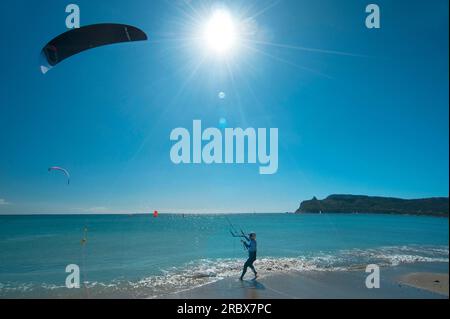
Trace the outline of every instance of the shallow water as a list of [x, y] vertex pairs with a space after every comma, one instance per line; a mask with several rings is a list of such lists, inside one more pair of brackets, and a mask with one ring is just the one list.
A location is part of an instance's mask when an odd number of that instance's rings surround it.
[[[332, 214], [310, 215], [278, 214], [182, 215], [161, 214], [157, 219], [150, 215], [76, 215], [0, 216], [0, 297], [154, 297], [164, 293], [188, 289], [226, 277], [238, 275], [246, 254], [238, 239], [231, 237], [229, 219], [237, 230], [257, 232], [258, 250], [258, 259], [255, 264], [261, 275], [277, 272], [318, 270], [323, 271], [361, 268], [370, 263], [386, 266], [417, 262], [448, 262], [448, 245], [449, 227], [447, 218], [410, 216], [360, 214]], [[81, 279], [85, 283], [81, 289], [68, 289], [64, 287], [67, 274], [64, 268], [69, 264], [78, 264], [81, 269]], [[81, 244], [85, 226], [87, 230], [87, 245]]]

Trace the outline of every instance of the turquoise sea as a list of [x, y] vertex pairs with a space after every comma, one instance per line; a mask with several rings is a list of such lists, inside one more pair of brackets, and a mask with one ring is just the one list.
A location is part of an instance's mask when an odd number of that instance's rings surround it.
[[[192, 288], [228, 277], [238, 275], [247, 255], [237, 238], [233, 238], [230, 233], [230, 222], [236, 230], [253, 231], [257, 233], [258, 259], [255, 265], [262, 277], [275, 272], [304, 271], [338, 271], [361, 268], [373, 263], [388, 267], [405, 263], [424, 262], [449, 262], [449, 227], [448, 218], [412, 216], [360, 214], [265, 214], [191, 215], [161, 214], [156, 218], [149, 215], [52, 215], [0, 216], [0, 298], [33, 297], [51, 298], [66, 297], [80, 298], [101, 297], [155, 297], [165, 294]], [[80, 266], [82, 285], [80, 289], [65, 288], [66, 268], [70, 263]], [[87, 242], [80, 244], [86, 232]]]

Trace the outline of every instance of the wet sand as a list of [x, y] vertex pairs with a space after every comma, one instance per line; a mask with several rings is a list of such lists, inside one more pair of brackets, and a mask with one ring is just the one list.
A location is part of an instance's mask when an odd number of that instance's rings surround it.
[[435, 273], [411, 273], [401, 277], [399, 281], [404, 284], [410, 286], [441, 294], [449, 297], [449, 274]]
[[[365, 285], [366, 274], [364, 269], [349, 271], [314, 271], [268, 274], [264, 274], [256, 280], [248, 280], [240, 281], [236, 278], [227, 278], [204, 286], [181, 292], [165, 295], [159, 298], [190, 299], [304, 299], [432, 299], [448, 298], [448, 263], [419, 263], [392, 267], [381, 268], [380, 275], [380, 289], [368, 289]], [[439, 283], [434, 282], [439, 279]]]

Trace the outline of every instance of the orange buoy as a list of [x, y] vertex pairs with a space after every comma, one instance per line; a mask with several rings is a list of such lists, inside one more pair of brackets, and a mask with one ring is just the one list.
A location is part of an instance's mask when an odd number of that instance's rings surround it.
[[156, 209], [153, 213], [153, 217], [158, 217], [158, 212]]

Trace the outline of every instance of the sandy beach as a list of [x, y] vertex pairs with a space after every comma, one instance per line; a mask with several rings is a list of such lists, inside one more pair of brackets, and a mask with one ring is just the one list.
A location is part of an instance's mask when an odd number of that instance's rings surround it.
[[449, 276], [447, 272], [447, 274], [437, 273], [410, 273], [400, 278], [400, 282], [406, 285], [422, 289], [436, 293], [444, 295], [449, 296]]
[[364, 270], [342, 271], [318, 271], [298, 272], [263, 275], [256, 280], [245, 280], [241, 282], [236, 278], [228, 278], [200, 287], [162, 296], [161, 298], [190, 299], [223, 299], [347, 299], [351, 298], [360, 299], [443, 299], [448, 298], [448, 263], [418, 263], [391, 267], [381, 268], [380, 289], [368, 289], [365, 285], [365, 279], [367, 275]]

